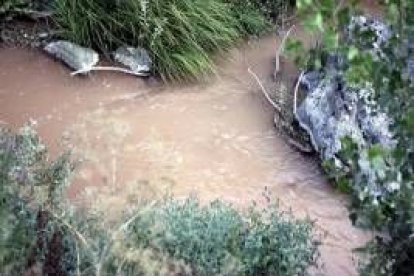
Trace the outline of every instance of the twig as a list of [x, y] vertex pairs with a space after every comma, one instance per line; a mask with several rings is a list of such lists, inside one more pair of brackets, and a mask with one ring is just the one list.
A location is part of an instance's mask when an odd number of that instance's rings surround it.
[[76, 250], [77, 254], [77, 267], [76, 272], [77, 270], [77, 276], [81, 276], [80, 269], [80, 259], [79, 248], [78, 243], [79, 242], [75, 241]]
[[67, 221], [61, 218], [52, 212], [50, 212], [53, 217], [54, 217], [67, 227], [71, 232], [75, 234], [78, 238], [86, 247], [91, 248], [85, 237], [78, 231], [71, 226]]
[[284, 46], [288, 37], [295, 26], [296, 25], [292, 25], [284, 36], [276, 52], [276, 61], [274, 75], [275, 80], [277, 76], [277, 75], [280, 71], [280, 56], [283, 50], [284, 50]]
[[14, 8], [12, 11], [16, 13], [18, 13], [22, 14], [26, 16], [29, 16], [33, 18], [43, 18], [50, 17], [54, 14], [51, 12], [45, 12], [28, 9], [24, 9]]
[[297, 95], [300, 83], [303, 77], [304, 73], [304, 71], [302, 71], [300, 75], [299, 76], [299, 77], [295, 86], [294, 95], [293, 113], [295, 115], [296, 115], [297, 109]]
[[119, 226], [117, 231], [114, 233], [114, 237], [118, 232], [124, 231], [128, 228], [131, 223], [139, 217], [143, 213], [152, 208], [156, 203], [156, 201], [152, 201], [150, 204], [146, 205], [143, 209], [139, 211], [133, 216], [121, 225]]
[[280, 106], [275, 102], [271, 99], [269, 95], [259, 78], [249, 67], [248, 70], [248, 71], [254, 78], [260, 87], [262, 92], [266, 98], [269, 103], [281, 114], [282, 114], [282, 110]]
[[341, 9], [344, 3], [344, 0], [340, 0], [339, 4], [337, 6], [334, 11], [333, 15], [335, 18]]
[[111, 237], [110, 241], [108, 242], [103, 250], [100, 258], [96, 265], [96, 276], [100, 276], [101, 274], [101, 270], [104, 262], [106, 258], [107, 253], [111, 248], [119, 233], [126, 230], [130, 224], [146, 211], [150, 208], [155, 205], [156, 202], [154, 201], [141, 210], [139, 211], [132, 217], [120, 226], [119, 226], [117, 230], [113, 231]]
[[302, 145], [298, 142], [291, 138], [287, 138], [287, 142], [292, 146], [299, 150], [300, 151], [304, 153], [312, 153], [313, 151], [312, 147], [311, 149], [310, 149]]
[[87, 73], [93, 71], [111, 71], [120, 72], [136, 76], [143, 77], [149, 76], [149, 73], [141, 73], [132, 71], [127, 69], [116, 67], [115, 67], [98, 66], [89, 68], [85, 69], [82, 69], [71, 73], [71, 76], [75, 76], [75, 75]]

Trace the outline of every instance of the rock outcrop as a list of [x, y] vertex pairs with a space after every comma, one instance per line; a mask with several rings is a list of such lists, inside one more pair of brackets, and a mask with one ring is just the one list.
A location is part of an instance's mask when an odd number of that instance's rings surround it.
[[[341, 56], [336, 54], [330, 54], [326, 59], [322, 69], [305, 73], [301, 81], [301, 86], [307, 94], [297, 109], [295, 116], [301, 127], [309, 134], [313, 147], [319, 152], [322, 159], [333, 161], [336, 167], [341, 168], [347, 165], [338, 157], [342, 147], [342, 140], [348, 136], [361, 149], [365, 149], [375, 144], [379, 144], [385, 148], [393, 148], [396, 142], [390, 129], [392, 121], [378, 106], [375, 101], [375, 91], [369, 83], [360, 85], [356, 87], [347, 83], [344, 76], [345, 59]], [[371, 53], [380, 59], [382, 46], [386, 44], [391, 35], [388, 27], [376, 20], [356, 16], [352, 21], [347, 31], [349, 39], [356, 39], [355, 33], [368, 30], [375, 35], [371, 40]], [[365, 174], [371, 174], [368, 170]]]

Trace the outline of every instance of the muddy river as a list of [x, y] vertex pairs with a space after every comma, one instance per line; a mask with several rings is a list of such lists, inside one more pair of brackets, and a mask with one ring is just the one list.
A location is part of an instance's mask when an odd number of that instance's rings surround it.
[[327, 182], [314, 158], [300, 154], [291, 147], [278, 135], [273, 124], [273, 110], [264, 98], [255, 82], [247, 72], [249, 66], [257, 73], [266, 85], [270, 85], [276, 41], [275, 37], [268, 37], [245, 45], [218, 59], [219, 67], [216, 76], [200, 84], [192, 85], [163, 85], [152, 79], [144, 80], [109, 72], [97, 72], [87, 77], [70, 77], [67, 69], [59, 63], [34, 50], [12, 49], [0, 49], [0, 121], [14, 129], [31, 119], [36, 122], [39, 133], [54, 154], [66, 148], [72, 148], [74, 155], [81, 160], [77, 175], [68, 191], [69, 198], [79, 204], [88, 204], [115, 215], [143, 198], [156, 197], [168, 193], [179, 198], [194, 194], [204, 201], [222, 199], [242, 208], [248, 206], [252, 201], [263, 202], [263, 192], [266, 188], [274, 198], [278, 198], [283, 209], [290, 210], [299, 217], [308, 216], [315, 221], [319, 232], [324, 233], [322, 251], [323, 266], [318, 270], [329, 275], [356, 275], [351, 249], [363, 244], [370, 235], [352, 227], [348, 218], [346, 198], [335, 191]]

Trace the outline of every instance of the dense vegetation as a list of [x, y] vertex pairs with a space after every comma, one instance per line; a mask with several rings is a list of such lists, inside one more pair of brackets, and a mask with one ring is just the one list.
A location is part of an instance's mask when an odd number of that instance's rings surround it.
[[15, 15], [18, 15], [22, 13], [39, 10], [44, 9], [48, 6], [48, 0], [4, 0], [0, 1], [0, 19], [1, 21], [2, 17], [7, 17], [11, 18]]
[[143, 0], [125, 0], [121, 1], [103, 0], [6, 0], [0, 4], [0, 18], [6, 16], [10, 17], [26, 10], [35, 10], [47, 8], [53, 15], [53, 20], [61, 37], [84, 46], [93, 48], [109, 56], [110, 52], [123, 45], [146, 48], [154, 60], [154, 73], [159, 75], [165, 80], [194, 80], [215, 72], [214, 61], [214, 56], [222, 57], [226, 50], [232, 46], [243, 37], [249, 35], [259, 35], [269, 31], [272, 27], [271, 23], [276, 21], [287, 12], [287, 2], [279, 0], [264, 1], [240, 0], [157, 0], [153, 1]]
[[[203, 207], [194, 198], [183, 202], [168, 200], [141, 207], [133, 218], [109, 228], [97, 217], [79, 215], [64, 199], [62, 192], [75, 166], [66, 154], [55, 160], [49, 160], [45, 149], [30, 128], [24, 128], [20, 133], [14, 134], [3, 129], [0, 133], [0, 270], [7, 275], [15, 275], [30, 270], [59, 275], [70, 275], [79, 271], [89, 275], [104, 272], [109, 274], [144, 275], [165, 274], [172, 271], [185, 274], [209, 275], [218, 274], [255, 275], [259, 274], [284, 275], [301, 274], [316, 259], [316, 246], [312, 240], [311, 223], [298, 221], [270, 206], [265, 212], [252, 211], [242, 215], [232, 207], [218, 201]], [[352, 16], [359, 13], [351, 1], [319, 0], [297, 0], [297, 7], [306, 27], [316, 33], [320, 43], [308, 52], [297, 42], [289, 43], [290, 49], [296, 50], [298, 63], [303, 69], [320, 68], [327, 54], [334, 52], [346, 60], [343, 76], [350, 85], [369, 85], [376, 91], [373, 101], [392, 118], [396, 147], [390, 150], [376, 144], [368, 148], [360, 148], [350, 139], [344, 139], [340, 158], [348, 164], [347, 170], [334, 170], [326, 165], [327, 172], [336, 180], [339, 187], [351, 195], [351, 217], [355, 223], [375, 229], [381, 234], [363, 250], [371, 257], [361, 266], [361, 275], [406, 275], [414, 271], [414, 81], [407, 71], [413, 67], [414, 45], [414, 2], [409, 0], [384, 0], [387, 21], [392, 31], [392, 36], [387, 43], [380, 46], [381, 56], [375, 56], [365, 47], [372, 43], [373, 33], [358, 33], [356, 39], [350, 40], [344, 34]], [[286, 10], [286, 1], [216, 0], [128, 0], [122, 1], [76, 0], [55, 0], [53, 6], [57, 25], [67, 39], [108, 53], [121, 45], [141, 46], [149, 50], [154, 60], [156, 72], [168, 80], [195, 79], [214, 71], [213, 56], [224, 52], [242, 37], [248, 35], [259, 35], [269, 29], [274, 21]], [[22, 7], [29, 7], [37, 1], [7, 0], [0, 3], [0, 17]], [[367, 178], [373, 176], [361, 175], [361, 166], [370, 166], [375, 173], [375, 184], [387, 193], [370, 193]], [[360, 162], [362, 156], [367, 156], [368, 164]]]
[[[106, 53], [121, 45], [141, 46], [147, 49], [153, 57], [155, 65], [155, 71], [165, 79], [181, 80], [198, 78], [214, 71], [213, 60], [213, 54], [221, 54], [245, 34], [259, 34], [265, 32], [269, 27], [270, 12], [275, 2], [282, 6], [283, 1], [276, 1], [269, 4], [258, 5], [255, 1], [243, 0], [161, 0], [152, 1], [142, 0], [111, 1], [91, 0], [55, 0], [55, 19], [65, 38], [85, 46], [93, 47]], [[271, 16], [276, 16], [274, 11]]]
[[[389, 0], [383, 2], [386, 15], [385, 19], [392, 33], [391, 38], [384, 43], [375, 45], [375, 53], [371, 50], [377, 34], [362, 30], [355, 32], [352, 40], [346, 35], [351, 17], [359, 13], [355, 6], [338, 1], [328, 0], [319, 1], [303, 0], [298, 2], [299, 13], [303, 16], [305, 25], [308, 29], [314, 31], [320, 39], [318, 46], [307, 53], [298, 41], [290, 43], [291, 49], [299, 54], [295, 56], [305, 70], [311, 68], [320, 68], [327, 53], [336, 53], [347, 61], [342, 75], [348, 84], [357, 87], [372, 87], [375, 92], [371, 102], [393, 119], [392, 130], [396, 144], [395, 148], [387, 149], [378, 144], [374, 144], [368, 148], [361, 148], [349, 138], [343, 141], [340, 157], [347, 165], [346, 170], [338, 169], [332, 170], [333, 166], [327, 166], [328, 172], [337, 182], [340, 188], [349, 192], [351, 196], [351, 217], [354, 222], [378, 230], [381, 234], [363, 250], [371, 256], [361, 269], [363, 275], [408, 275], [414, 271], [414, 107], [414, 83], [412, 70], [414, 53], [414, 2], [409, 0]], [[367, 175], [361, 166], [369, 166], [371, 174]]]
[[85, 215], [85, 211], [77, 212], [65, 199], [62, 192], [70, 182], [70, 177], [75, 167], [67, 153], [51, 161], [46, 150], [31, 127], [25, 127], [16, 134], [4, 129], [0, 130], [0, 259], [0, 275], [21, 275], [28, 272], [37, 275], [222, 275], [304, 275], [307, 267], [315, 263], [317, 255], [317, 245], [313, 238], [312, 225], [309, 221], [294, 220], [289, 214], [283, 214], [271, 203], [264, 212], [252, 207], [249, 212], [242, 214], [229, 205], [218, 201], [201, 206], [195, 198], [180, 202], [168, 199], [140, 206], [131, 218], [119, 219], [118, 223], [107, 224], [104, 215]]

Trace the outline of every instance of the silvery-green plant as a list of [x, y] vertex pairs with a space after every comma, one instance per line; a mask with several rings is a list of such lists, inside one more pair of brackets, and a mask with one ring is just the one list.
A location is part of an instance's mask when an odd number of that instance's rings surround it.
[[219, 201], [203, 205], [195, 198], [178, 201], [169, 198], [137, 207], [130, 217], [123, 217], [109, 225], [100, 213], [79, 212], [66, 201], [63, 190], [69, 184], [74, 165], [67, 154], [52, 160], [48, 157], [46, 148], [41, 142], [33, 128], [26, 126], [16, 133], [0, 128], [0, 274], [5, 275], [19, 275], [30, 273], [45, 275], [191, 275], [304, 275], [309, 266], [314, 265], [317, 255], [317, 246], [310, 222], [298, 220], [272, 206], [260, 212], [256, 207], [246, 214], [229, 205]]

